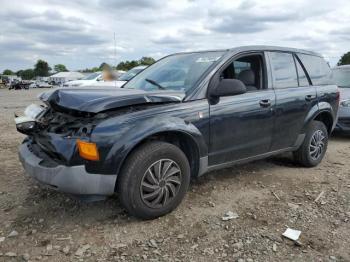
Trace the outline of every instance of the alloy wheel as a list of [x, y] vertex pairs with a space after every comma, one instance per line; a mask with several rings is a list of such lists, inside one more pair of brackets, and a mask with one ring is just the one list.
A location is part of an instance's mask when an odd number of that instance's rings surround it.
[[142, 179], [140, 188], [141, 196], [142, 201], [149, 207], [154, 208], [159, 208], [163, 207], [173, 200], [177, 194], [181, 186], [181, 170], [176, 162], [172, 160], [168, 159], [161, 159], [151, 164], [144, 174]]
[[326, 137], [322, 131], [321, 130], [317, 130], [312, 136], [309, 148], [310, 155], [313, 160], [317, 160], [323, 153], [325, 145], [325, 141], [324, 141]]

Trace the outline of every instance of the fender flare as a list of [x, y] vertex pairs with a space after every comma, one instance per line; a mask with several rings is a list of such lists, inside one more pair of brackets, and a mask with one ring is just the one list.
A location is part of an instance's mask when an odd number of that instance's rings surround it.
[[321, 102], [317, 105], [313, 106], [309, 111], [304, 121], [304, 123], [301, 131], [300, 134], [302, 134], [306, 133], [308, 126], [309, 125], [311, 121], [315, 120], [318, 116], [325, 113], [329, 115], [331, 117], [332, 121], [332, 128], [334, 127], [336, 120], [335, 122], [336, 117], [334, 111], [332, 107], [329, 103], [323, 102]]

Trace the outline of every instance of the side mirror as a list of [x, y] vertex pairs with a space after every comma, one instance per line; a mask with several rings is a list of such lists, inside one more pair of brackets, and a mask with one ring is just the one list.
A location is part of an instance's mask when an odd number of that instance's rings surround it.
[[236, 79], [222, 79], [218, 85], [212, 90], [211, 95], [216, 96], [214, 97], [232, 96], [246, 93], [247, 91], [245, 84], [241, 81]]

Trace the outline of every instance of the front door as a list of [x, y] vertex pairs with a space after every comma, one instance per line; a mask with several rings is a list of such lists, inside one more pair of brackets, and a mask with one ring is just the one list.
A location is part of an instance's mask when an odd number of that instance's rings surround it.
[[210, 136], [209, 159], [209, 166], [217, 165], [238, 160], [242, 160], [254, 156], [260, 155], [269, 152], [271, 143], [274, 120], [275, 94], [273, 89], [268, 88], [267, 81], [267, 71], [265, 63], [265, 58], [263, 53], [255, 53], [240, 56], [229, 63], [225, 69], [220, 72], [220, 78], [233, 78], [241, 80], [247, 87], [248, 92], [244, 94], [228, 97], [222, 97], [214, 104], [210, 104]]

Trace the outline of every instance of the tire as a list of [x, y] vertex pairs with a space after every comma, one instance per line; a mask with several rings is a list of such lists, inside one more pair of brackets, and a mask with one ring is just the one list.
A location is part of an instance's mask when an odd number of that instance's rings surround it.
[[328, 132], [325, 124], [319, 121], [312, 121], [310, 124], [303, 142], [299, 149], [293, 153], [295, 161], [303, 166], [308, 167], [314, 167], [318, 165], [322, 160], [327, 150], [328, 142]]
[[[144, 219], [153, 219], [164, 215], [175, 209], [180, 203], [186, 194], [190, 181], [190, 168], [188, 160], [183, 151], [174, 145], [165, 142], [153, 141], [145, 144], [135, 150], [127, 159], [121, 173], [117, 183], [117, 190], [121, 204], [130, 214], [136, 217]], [[164, 179], [158, 179], [159, 174]], [[156, 172], [161, 169], [163, 172]]]

